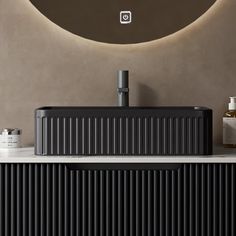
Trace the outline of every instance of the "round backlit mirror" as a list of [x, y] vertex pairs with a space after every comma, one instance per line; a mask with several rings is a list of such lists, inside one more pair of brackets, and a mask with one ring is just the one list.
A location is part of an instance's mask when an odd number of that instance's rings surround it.
[[161, 38], [177, 31], [183, 28], [193, 22], [203, 14], [214, 4], [216, 0], [137, 0], [96, 0], [30, 0], [37, 9], [54, 23], [71, 32], [85, 38], [97, 41], [109, 43], [124, 44], [145, 42]]

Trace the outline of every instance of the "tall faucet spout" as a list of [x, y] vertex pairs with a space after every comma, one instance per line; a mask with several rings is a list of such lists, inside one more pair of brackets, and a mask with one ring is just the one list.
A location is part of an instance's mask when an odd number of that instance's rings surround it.
[[129, 71], [127, 70], [119, 70], [118, 73], [118, 85], [117, 89], [118, 95], [118, 106], [122, 107], [126, 107], [129, 106]]

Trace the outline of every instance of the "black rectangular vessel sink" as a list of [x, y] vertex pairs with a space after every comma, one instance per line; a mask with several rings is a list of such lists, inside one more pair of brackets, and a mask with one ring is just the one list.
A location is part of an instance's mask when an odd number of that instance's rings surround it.
[[36, 110], [35, 115], [35, 129], [36, 133], [35, 140], [35, 154], [38, 155], [212, 155], [212, 110], [202, 107], [43, 107]]

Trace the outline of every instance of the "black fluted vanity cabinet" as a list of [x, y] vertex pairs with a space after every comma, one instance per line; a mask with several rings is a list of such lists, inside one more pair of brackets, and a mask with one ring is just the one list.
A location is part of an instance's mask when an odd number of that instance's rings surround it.
[[55, 163], [49, 164], [26, 164], [7, 164], [1, 163], [0, 168], [0, 236], [121, 236], [208, 236], [234, 236], [236, 232], [235, 225], [236, 201], [236, 164], [200, 164], [191, 163], [187, 164], [163, 164], [159, 163], [151, 164], [66, 164]]

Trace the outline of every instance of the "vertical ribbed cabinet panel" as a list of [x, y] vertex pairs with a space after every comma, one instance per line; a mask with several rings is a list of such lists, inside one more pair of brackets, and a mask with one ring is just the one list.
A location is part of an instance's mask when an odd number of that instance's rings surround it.
[[0, 236], [7, 236], [102, 236], [154, 236], [158, 235], [165, 236], [235, 236], [235, 191], [236, 185], [234, 164], [183, 164], [180, 168], [171, 170], [140, 169], [100, 169], [88, 169], [72, 170], [61, 164], [0, 164]]
[[212, 150], [211, 123], [209, 117], [184, 117], [182, 118], [150, 117], [77, 117], [44, 117], [40, 118], [36, 118], [36, 146], [35, 153], [39, 155], [192, 155], [211, 154]]

